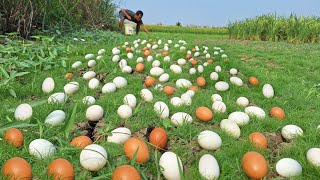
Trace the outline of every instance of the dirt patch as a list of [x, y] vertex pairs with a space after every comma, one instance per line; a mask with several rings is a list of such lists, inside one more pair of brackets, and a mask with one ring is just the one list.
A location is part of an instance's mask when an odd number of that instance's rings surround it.
[[102, 120], [100, 120], [96, 122], [88, 121], [77, 123], [73, 126], [71, 131], [71, 135], [75, 137], [76, 136], [87, 136], [94, 141], [100, 140], [105, 138], [105, 136], [103, 130], [104, 129], [106, 125], [104, 121]]
[[240, 54], [238, 54], [238, 55], [242, 61], [249, 63], [252, 63], [257, 62], [257, 59], [253, 57], [248, 55], [249, 54], [242, 53]]

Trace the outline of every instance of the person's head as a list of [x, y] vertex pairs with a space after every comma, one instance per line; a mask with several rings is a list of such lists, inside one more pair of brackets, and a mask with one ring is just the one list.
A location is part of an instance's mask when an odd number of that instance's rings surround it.
[[136, 14], [135, 18], [136, 16], [136, 20], [141, 20], [143, 16], [143, 12], [140, 10], [139, 9], [136, 13]]

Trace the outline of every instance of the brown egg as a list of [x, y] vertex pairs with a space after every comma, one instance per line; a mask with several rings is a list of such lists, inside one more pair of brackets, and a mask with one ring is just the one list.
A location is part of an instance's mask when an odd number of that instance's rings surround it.
[[137, 72], [142, 72], [144, 69], [144, 64], [143, 63], [139, 63], [135, 66], [137, 67], [135, 68]]
[[79, 137], [75, 137], [71, 142], [70, 145], [80, 149], [84, 149], [87, 146], [93, 143], [91, 139], [87, 136], [77, 136]]
[[223, 62], [226, 62], [230, 59], [227, 58], [222, 59], [225, 61]]
[[196, 116], [199, 120], [204, 122], [212, 120], [213, 116], [212, 112], [209, 108], [205, 107], [202, 106], [202, 107], [197, 108], [196, 113], [195, 111]]
[[270, 112], [269, 112], [271, 116], [277, 119], [281, 119], [281, 120], [285, 119], [285, 114], [284, 110], [279, 107], [275, 107], [271, 108]]
[[211, 64], [215, 61], [211, 59], [210, 59], [206, 61], [208, 62], [207, 63]]
[[149, 50], [149, 49], [146, 45], [143, 49], [143, 51]]
[[191, 64], [194, 66], [197, 65], [198, 61], [194, 59], [195, 60], [191, 60]]
[[149, 38], [149, 42], [152, 42], [154, 40], [150, 39]]
[[151, 43], [155, 44], [154, 45], [158, 43], [155, 41]]
[[23, 145], [24, 139], [22, 132], [19, 129], [15, 128], [11, 128], [7, 131], [6, 132], [4, 136], [4, 141], [11, 145], [13, 145], [15, 147], [19, 147]]
[[163, 53], [162, 51], [162, 56], [168, 56], [169, 52], [165, 51]]
[[70, 72], [70, 73], [65, 74], [64, 78], [67, 79], [72, 79], [74, 76], [74, 74]]
[[128, 158], [128, 159], [132, 160], [132, 157], [133, 159], [135, 153], [137, 152], [136, 158], [136, 162], [140, 163], [144, 163], [148, 161], [149, 157], [149, 152], [147, 144], [143, 141], [137, 138], [133, 137], [130, 137], [124, 144], [124, 150], [125, 154]]
[[165, 86], [162, 91], [166, 93], [167, 95], [171, 95], [174, 94], [175, 90], [173, 87], [169, 86]]
[[196, 81], [198, 86], [202, 87], [206, 85], [206, 81], [205, 78], [202, 77], [198, 77]]
[[195, 52], [196, 50], [196, 48], [192, 48], [192, 52]]
[[256, 148], [266, 149], [267, 147], [268, 142], [267, 141], [266, 137], [262, 134], [258, 132], [255, 132], [249, 135], [250, 142], [251, 141], [253, 143]]
[[149, 136], [149, 142], [157, 149], [162, 149], [166, 146], [168, 138], [166, 131], [162, 128], [156, 128], [152, 130]]
[[186, 55], [186, 59], [191, 59], [192, 57], [192, 55], [188, 54]]
[[123, 165], [118, 167], [117, 167], [113, 173], [112, 178], [112, 180], [140, 180], [141, 178], [141, 177], [138, 171], [133, 167], [129, 165]]
[[197, 91], [199, 90], [197, 86], [191, 86], [187, 89], [190, 90], [191, 90], [195, 92], [199, 92]]
[[242, 161], [242, 168], [246, 175], [251, 178], [254, 179], [262, 179], [266, 176], [268, 171], [268, 167], [266, 159], [260, 154], [256, 152], [250, 151], [252, 152], [248, 152], [243, 156]]
[[259, 84], [259, 80], [255, 77], [249, 77], [248, 82], [249, 80], [249, 83], [253, 86], [258, 86]]
[[147, 78], [146, 78], [144, 83], [146, 87], [148, 87], [152, 86], [156, 83], [156, 79], [153, 77], [149, 77]]
[[125, 51], [126, 49], [126, 53], [127, 51], [128, 53], [132, 51], [133, 50], [129, 47], [126, 47]]
[[19, 157], [15, 157], [6, 161], [3, 166], [2, 171], [2, 177], [6, 177], [10, 180], [22, 179], [25, 180], [31, 180], [32, 178], [32, 171], [31, 167], [27, 161]]
[[144, 57], [145, 55], [146, 57], [150, 55], [151, 54], [150, 51], [146, 50], [144, 53]]
[[53, 177], [54, 180], [62, 180], [60, 179], [67, 180], [73, 180], [74, 178], [74, 170], [72, 165], [68, 160], [61, 158], [57, 159], [56, 159], [49, 165], [48, 170], [48, 175]]

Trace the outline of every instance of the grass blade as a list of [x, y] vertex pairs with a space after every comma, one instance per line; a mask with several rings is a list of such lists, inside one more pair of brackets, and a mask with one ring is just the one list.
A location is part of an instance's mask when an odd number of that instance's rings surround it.
[[66, 138], [68, 139], [70, 135], [70, 132], [74, 123], [75, 119], [75, 117], [77, 109], [77, 104], [75, 104], [75, 106], [73, 108], [72, 112], [67, 121], [64, 127], [64, 133]]

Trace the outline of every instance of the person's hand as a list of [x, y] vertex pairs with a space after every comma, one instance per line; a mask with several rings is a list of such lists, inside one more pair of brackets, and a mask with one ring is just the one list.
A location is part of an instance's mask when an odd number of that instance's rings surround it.
[[126, 19], [131, 20], [131, 17], [129, 16], [126, 17], [128, 18]]

